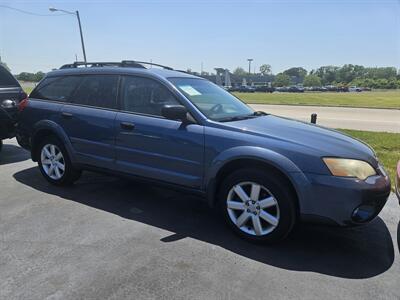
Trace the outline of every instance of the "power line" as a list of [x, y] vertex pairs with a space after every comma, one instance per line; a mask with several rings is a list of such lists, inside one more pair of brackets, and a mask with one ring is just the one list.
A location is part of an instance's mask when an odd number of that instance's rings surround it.
[[66, 13], [56, 14], [40, 14], [23, 10], [16, 8], [5, 5], [0, 5], [0, 7], [6, 8], [9, 9], [22, 13], [30, 15], [45, 17], [51, 16], [52, 17], [56, 16], [67, 15]]

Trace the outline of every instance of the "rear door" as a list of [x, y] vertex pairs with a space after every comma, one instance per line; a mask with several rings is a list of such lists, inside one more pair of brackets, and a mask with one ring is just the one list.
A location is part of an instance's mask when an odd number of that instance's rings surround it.
[[62, 120], [62, 126], [69, 137], [78, 162], [102, 168], [113, 168], [115, 155], [114, 150], [115, 133], [114, 124], [117, 112], [116, 110], [117, 92], [119, 75], [79, 75], [80, 84], [68, 102], [62, 108], [60, 112]]
[[19, 116], [18, 129], [22, 135], [28, 136], [32, 136], [35, 129], [34, 125], [41, 120], [49, 120], [61, 126], [61, 116], [59, 112], [68, 99], [72, 94], [80, 82], [79, 77], [73, 76], [51, 76], [44, 79], [40, 83], [32, 92], [29, 97], [29, 105], [23, 110]]
[[161, 83], [150, 78], [127, 76], [122, 79], [121, 98], [122, 112], [118, 113], [116, 120], [116, 157], [117, 167], [120, 171], [129, 173], [139, 176], [194, 188], [199, 188], [202, 182], [204, 153], [204, 126], [196, 124], [184, 124], [180, 121], [166, 119], [161, 114], [161, 108], [166, 104], [180, 104], [171, 91]]

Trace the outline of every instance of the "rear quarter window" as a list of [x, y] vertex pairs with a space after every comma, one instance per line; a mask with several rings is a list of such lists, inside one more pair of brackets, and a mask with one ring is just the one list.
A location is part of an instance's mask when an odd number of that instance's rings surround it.
[[9, 71], [4, 68], [5, 67], [0, 66], [0, 87], [19, 87], [19, 83], [18, 82]]
[[64, 102], [68, 101], [68, 100], [76, 89], [82, 79], [78, 76], [65, 76], [63, 77], [48, 77], [43, 80], [40, 84], [30, 95], [31, 98]]

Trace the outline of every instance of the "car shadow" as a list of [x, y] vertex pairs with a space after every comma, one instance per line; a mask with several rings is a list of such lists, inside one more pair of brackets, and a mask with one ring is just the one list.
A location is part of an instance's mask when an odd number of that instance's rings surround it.
[[30, 168], [14, 174], [16, 180], [39, 191], [56, 195], [61, 198], [73, 201], [118, 215], [124, 218], [137, 221], [169, 231], [174, 234], [161, 238], [162, 242], [168, 243], [188, 237], [210, 243], [247, 258], [276, 267], [289, 270], [315, 272], [337, 277], [358, 279], [372, 277], [382, 273], [390, 268], [394, 260], [394, 249], [392, 239], [388, 229], [382, 219], [378, 218], [366, 226], [346, 229], [306, 225], [299, 225], [286, 240], [273, 246], [252, 244], [235, 236], [217, 213], [210, 209], [205, 202], [193, 196], [137, 183], [130, 181], [93, 173], [84, 173], [81, 179], [72, 187], [55, 187], [46, 182], [42, 177], [38, 168]]
[[10, 144], [4, 144], [0, 153], [0, 165], [4, 165], [18, 162], [26, 160], [30, 158], [30, 153], [26, 150], [18, 146]]

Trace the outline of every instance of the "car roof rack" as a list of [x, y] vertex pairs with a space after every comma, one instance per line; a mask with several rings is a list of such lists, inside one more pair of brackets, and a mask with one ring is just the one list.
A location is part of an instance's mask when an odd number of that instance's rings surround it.
[[151, 62], [138, 61], [130, 60], [124, 60], [120, 62], [75, 62], [71, 64], [66, 64], [60, 67], [60, 69], [65, 69], [83, 67], [108, 67], [106, 66], [115, 67], [124, 67], [137, 68], [148, 69], [143, 65], [147, 65], [159, 67], [169, 70], [173, 70], [173, 68]]

